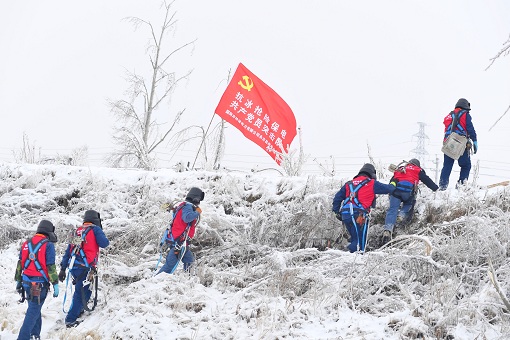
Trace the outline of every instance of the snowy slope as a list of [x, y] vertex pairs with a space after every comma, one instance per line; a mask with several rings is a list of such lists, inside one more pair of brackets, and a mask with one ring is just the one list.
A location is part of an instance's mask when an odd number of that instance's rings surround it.
[[[67, 237], [80, 222], [84, 210], [95, 209], [101, 212], [105, 232], [112, 245], [101, 253], [99, 303], [96, 310], [84, 316], [84, 322], [74, 329], [63, 328], [64, 283], [58, 298], [48, 297], [43, 308], [43, 339], [50, 339], [446, 339], [504, 339], [510, 331], [508, 313], [487, 276], [487, 258], [492, 258], [502, 291], [510, 290], [510, 273], [507, 259], [510, 241], [509, 219], [510, 195], [506, 188], [449, 190], [434, 194], [424, 187], [419, 195], [416, 218], [411, 226], [399, 231], [402, 240], [382, 249], [376, 249], [387, 203], [387, 197], [378, 198], [377, 208], [373, 210], [368, 252], [364, 255], [343, 252], [346, 235], [330, 211], [332, 197], [345, 179], [319, 177], [291, 178], [235, 173], [124, 170], [104, 168], [2, 164], [0, 168], [0, 209], [1, 213], [0, 268], [0, 339], [15, 339], [23, 320], [26, 304], [18, 304], [13, 279], [19, 248], [24, 238], [33, 234], [40, 219], [49, 219], [58, 227], [57, 262], [61, 259]], [[198, 258], [193, 274], [152, 275], [160, 256], [156, 245], [171, 216], [160, 208], [162, 203], [182, 199], [191, 186], [198, 186], [206, 192], [201, 223], [192, 248]], [[343, 233], [342, 244], [331, 242]], [[432, 252], [427, 254], [427, 241], [433, 245]], [[416, 238], [405, 238], [412, 233]]]

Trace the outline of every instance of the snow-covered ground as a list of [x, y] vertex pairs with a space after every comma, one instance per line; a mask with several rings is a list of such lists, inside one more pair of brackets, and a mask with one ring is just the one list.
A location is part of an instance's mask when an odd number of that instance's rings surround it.
[[[61, 259], [67, 239], [87, 209], [100, 210], [105, 232], [112, 244], [101, 253], [99, 304], [93, 312], [85, 313], [82, 324], [73, 329], [63, 328], [65, 284], [61, 283], [58, 298], [48, 297], [43, 308], [43, 339], [507, 339], [510, 333], [509, 313], [487, 275], [488, 259], [492, 260], [503, 292], [510, 290], [510, 270], [508, 258], [510, 243], [510, 191], [503, 187], [486, 190], [469, 187], [434, 193], [423, 187], [419, 194], [416, 216], [412, 224], [399, 231], [400, 240], [378, 250], [387, 199], [381, 196], [373, 213], [367, 254], [345, 253], [346, 234], [330, 211], [332, 198], [345, 179], [325, 177], [274, 177], [257, 174], [218, 172], [189, 172], [128, 170], [44, 165], [0, 164], [0, 292], [0, 339], [16, 339], [26, 308], [15, 291], [14, 274], [19, 248], [24, 239], [34, 233], [37, 223], [43, 218], [51, 220], [57, 227], [57, 263]], [[172, 216], [160, 207], [165, 202], [183, 199], [191, 186], [198, 186], [206, 192], [201, 221], [192, 248], [197, 258], [193, 273], [189, 275], [180, 270], [174, 275], [152, 275], [159, 259], [158, 241]], [[383, 169], [381, 182], [389, 179]], [[333, 243], [340, 234], [340, 244]]]

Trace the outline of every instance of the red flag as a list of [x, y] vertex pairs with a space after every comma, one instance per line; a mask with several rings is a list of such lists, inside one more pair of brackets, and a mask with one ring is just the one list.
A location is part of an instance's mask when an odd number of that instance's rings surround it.
[[279, 154], [283, 151], [288, 152], [289, 147], [296, 134], [296, 121], [293, 112], [283, 99], [272, 89], [247, 69], [241, 62], [225, 91], [215, 111], [218, 115], [241, 131], [246, 137], [260, 146], [280, 165], [281, 160]]

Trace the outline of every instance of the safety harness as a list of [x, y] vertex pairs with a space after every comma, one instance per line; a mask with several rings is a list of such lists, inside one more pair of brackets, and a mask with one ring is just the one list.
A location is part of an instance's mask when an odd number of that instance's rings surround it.
[[[162, 258], [165, 246], [170, 246], [170, 248], [174, 253], [177, 258], [177, 262], [170, 272], [171, 274], [176, 270], [180, 263], [186, 252], [188, 235], [193, 222], [194, 221], [189, 222], [181, 235], [175, 239], [172, 232], [173, 222], [174, 222], [178, 212], [187, 204], [187, 202], [183, 202], [174, 209], [172, 220], [169, 227], [165, 230], [160, 243], [160, 255], [154, 271], [154, 273], [157, 273], [157, 269]], [[198, 225], [200, 218], [200, 214], [197, 219], [196, 225]]]
[[28, 248], [29, 254], [24, 264], [24, 266], [23, 270], [26, 270], [29, 266], [31, 262], [33, 262], [37, 270], [39, 271], [46, 282], [50, 282], [40, 263], [38, 259], [38, 252], [42, 246], [44, 244], [48, 242], [48, 239], [44, 238], [43, 237], [34, 247], [34, 245], [31, 241], [31, 239], [28, 243]]
[[372, 179], [366, 178], [356, 186], [350, 181], [347, 184], [349, 188], [349, 196], [345, 198], [342, 204], [341, 212], [344, 213], [349, 212], [352, 217], [355, 211], [366, 214], [366, 210], [358, 199], [358, 192], [360, 189]]
[[452, 123], [448, 127], [445, 134], [445, 138], [449, 136], [452, 132], [455, 132], [461, 135], [466, 136], [467, 136], [467, 133], [460, 123], [460, 120], [462, 116], [466, 111], [462, 110], [457, 113], [453, 112], [455, 111], [449, 112], [452, 117]]
[[[92, 230], [92, 226], [88, 226], [82, 233], [80, 237], [77, 237], [73, 238], [72, 243], [72, 247], [73, 247], [71, 251], [72, 255], [69, 266], [69, 270], [73, 268], [75, 262], [78, 264], [83, 266], [87, 268], [90, 268], [91, 266], [88, 262], [87, 258], [82, 246], [86, 241], [86, 237], [88, 233]], [[76, 255], [80, 254], [79, 255], [83, 261], [78, 260], [78, 262], [76, 262]]]
[[[23, 281], [25, 285], [29, 286], [28, 293], [30, 297], [38, 297], [38, 303], [40, 303], [40, 296], [43, 284], [46, 282], [49, 283], [49, 279], [41, 265], [39, 261], [38, 256], [39, 251], [43, 245], [50, 241], [46, 238], [42, 238], [38, 243], [34, 245], [31, 240], [27, 242], [29, 254], [23, 266], [23, 271], [27, 269], [33, 261], [36, 270], [41, 274], [45, 281], [43, 282], [39, 280], [30, 278], [24, 274], [22, 275]], [[25, 294], [27, 290], [23, 285], [21, 301], [22, 303], [26, 299]]]
[[183, 233], [179, 236], [177, 240], [174, 239], [172, 231], [173, 224], [177, 215], [178, 212], [185, 206], [186, 202], [183, 202], [177, 206], [174, 210], [172, 220], [169, 227], [165, 231], [164, 238], [165, 236], [164, 242], [170, 245], [174, 246], [174, 245], [179, 243], [180, 240], [182, 244], [181, 236], [187, 233], [191, 225], [191, 222], [189, 223]]
[[[71, 252], [71, 256], [68, 267], [70, 272], [73, 268], [75, 263], [76, 263], [90, 270], [84, 272], [82, 276], [73, 279], [73, 284], [77, 281], [83, 279], [85, 276], [81, 289], [81, 297], [84, 310], [89, 311], [93, 311], [97, 305], [98, 285], [98, 276], [96, 267], [88, 262], [86, 255], [83, 249], [83, 245], [86, 241], [87, 234], [91, 231], [94, 226], [88, 226], [79, 237], [74, 237], [71, 242], [72, 246]], [[92, 309], [88, 307], [84, 289], [86, 285], [91, 285], [90, 290], [94, 292], [93, 303]], [[67, 293], [67, 289], [70, 275], [68, 273], [66, 280], [66, 292], [64, 296], [63, 306], [63, 310], [66, 314], [68, 312], [64, 309]], [[78, 253], [83, 261], [77, 260]]]
[[[341, 210], [342, 214], [348, 213], [351, 217], [354, 226], [356, 230], [358, 243], [357, 246], [357, 251], [361, 250], [364, 251], [366, 241], [367, 229], [369, 220], [368, 216], [367, 211], [359, 201], [358, 196], [358, 191], [372, 179], [366, 178], [357, 185], [355, 187], [351, 180], [347, 184], [349, 188], [349, 196], [343, 201]], [[358, 216], [355, 220], [354, 216], [354, 212], [358, 212]], [[360, 238], [360, 233], [359, 228], [362, 227], [362, 234]]]

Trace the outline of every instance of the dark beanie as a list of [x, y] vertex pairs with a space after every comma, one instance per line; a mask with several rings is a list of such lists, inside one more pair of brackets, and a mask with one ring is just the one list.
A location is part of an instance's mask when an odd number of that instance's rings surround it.
[[83, 223], [88, 222], [93, 224], [102, 228], [101, 222], [100, 215], [97, 211], [93, 210], [87, 210], [84, 214]]
[[57, 237], [55, 233], [54, 234], [55, 228], [51, 221], [45, 220], [41, 220], [38, 226], [36, 233], [42, 234], [47, 236], [49, 239], [49, 241], [54, 243], [57, 242]]
[[455, 106], [455, 108], [460, 108], [466, 110], [470, 110], [470, 103], [464, 98], [460, 98], [457, 102]]
[[189, 191], [186, 197], [186, 201], [190, 202], [196, 205], [200, 204], [200, 202], [204, 199], [205, 195], [205, 193], [200, 189], [196, 187], [192, 187]]
[[372, 179], [376, 180], [377, 179], [375, 166], [369, 163], [367, 163], [363, 165], [358, 174], [359, 175], [362, 173], [366, 174], [368, 176]]

